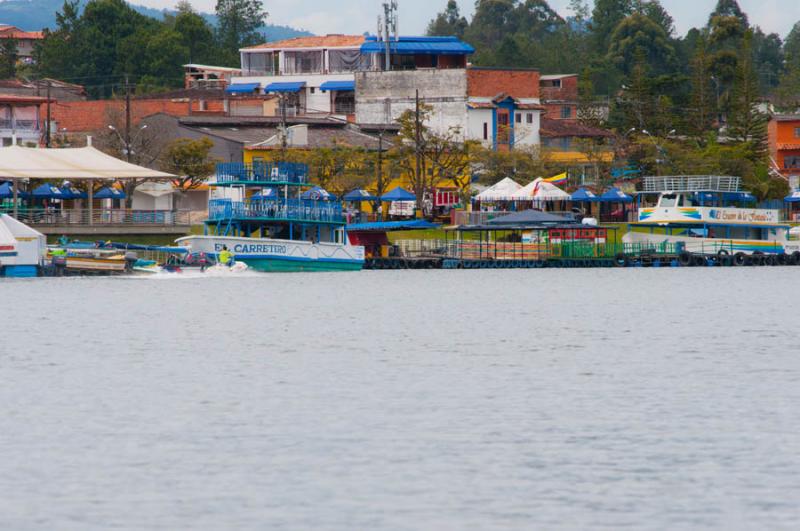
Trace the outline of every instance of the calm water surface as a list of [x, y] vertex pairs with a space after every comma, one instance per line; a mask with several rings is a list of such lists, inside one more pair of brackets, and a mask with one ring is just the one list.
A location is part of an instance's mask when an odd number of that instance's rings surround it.
[[578, 528], [695, 529], [797, 529], [800, 525], [800, 270], [796, 268], [363, 272], [354, 274], [246, 275], [238, 278], [54, 279], [0, 281], [0, 529], [574, 529]]

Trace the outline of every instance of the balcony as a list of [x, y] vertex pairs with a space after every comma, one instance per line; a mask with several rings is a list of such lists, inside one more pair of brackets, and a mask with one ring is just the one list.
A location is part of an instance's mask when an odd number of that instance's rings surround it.
[[278, 185], [286, 184], [295, 185], [308, 184], [308, 168], [306, 164], [282, 162], [256, 162], [251, 164], [237, 163], [221, 163], [217, 165], [216, 175], [217, 185], [227, 186], [236, 185], [251, 185], [256, 186], [273, 184]]
[[253, 200], [247, 201], [233, 201], [229, 199], [214, 199], [209, 202], [209, 221], [243, 220], [264, 221], [278, 221], [345, 224], [340, 203], [296, 199]]

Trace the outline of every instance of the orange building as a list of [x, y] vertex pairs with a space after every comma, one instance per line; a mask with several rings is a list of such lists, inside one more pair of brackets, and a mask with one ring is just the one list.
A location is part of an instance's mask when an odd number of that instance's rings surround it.
[[797, 186], [800, 179], [800, 114], [795, 115], [775, 115], [771, 117], [768, 126], [768, 134], [771, 159], [773, 165], [782, 175], [788, 179], [793, 186]]

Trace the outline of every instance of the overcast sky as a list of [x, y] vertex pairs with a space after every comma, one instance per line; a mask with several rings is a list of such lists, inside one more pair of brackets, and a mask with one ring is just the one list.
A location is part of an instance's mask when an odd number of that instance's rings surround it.
[[[377, 15], [381, 12], [382, 0], [264, 0], [264, 5], [270, 14], [269, 21], [274, 24], [288, 25], [318, 34], [333, 33], [359, 34], [367, 31], [375, 33]], [[748, 15], [752, 23], [760, 26], [766, 33], [777, 32], [784, 38], [795, 22], [800, 21], [800, 0], [739, 0], [739, 4]], [[447, 0], [399, 0], [400, 33], [408, 35], [422, 33], [430, 19], [446, 5]], [[716, 4], [716, 0], [661, 0], [663, 4], [675, 19], [678, 32], [683, 34], [692, 27], [704, 25], [710, 12]], [[132, 0], [132, 2], [158, 8], [172, 8], [178, 1], [168, 0]], [[190, 0], [197, 10], [213, 12], [216, 0]], [[549, 4], [562, 15], [569, 15], [568, 0], [550, 0]], [[458, 0], [463, 13], [471, 14], [475, 0]]]

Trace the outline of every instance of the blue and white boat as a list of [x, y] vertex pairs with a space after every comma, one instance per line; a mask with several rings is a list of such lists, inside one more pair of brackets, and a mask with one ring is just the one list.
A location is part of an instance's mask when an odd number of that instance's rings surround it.
[[[360, 270], [364, 263], [364, 247], [349, 245], [345, 230], [345, 221], [340, 204], [328, 194], [311, 186], [308, 181], [308, 167], [304, 164], [281, 162], [262, 162], [253, 164], [231, 163], [218, 164], [216, 187], [239, 187], [244, 197], [241, 201], [228, 198], [210, 199], [204, 236], [189, 236], [178, 239], [178, 244], [189, 249], [190, 253], [201, 253], [216, 258], [225, 247], [234, 254], [236, 261], [243, 262], [255, 271], [347, 271]], [[259, 193], [246, 195], [257, 189]]]
[[[740, 190], [740, 178], [728, 176], [650, 176], [643, 179], [644, 190], [637, 194], [640, 206], [636, 222], [629, 224], [629, 232], [623, 236], [623, 242], [648, 245], [675, 244], [687, 252], [700, 254], [761, 255], [789, 255], [793, 261], [800, 262], [800, 242], [796, 241], [789, 225], [781, 220], [781, 210], [752, 207], [756, 200], [750, 193]], [[655, 203], [647, 205], [648, 196], [656, 196]]]

